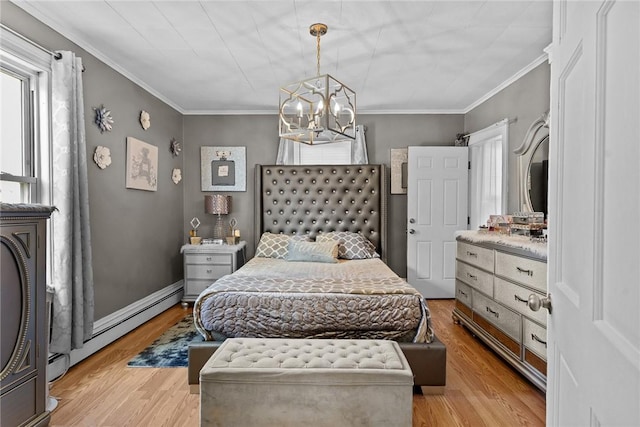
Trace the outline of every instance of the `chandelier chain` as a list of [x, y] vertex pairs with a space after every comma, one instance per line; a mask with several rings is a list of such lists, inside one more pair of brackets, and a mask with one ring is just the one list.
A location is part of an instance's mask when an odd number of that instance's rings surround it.
[[320, 31], [318, 31], [316, 36], [317, 40], [317, 76], [320, 76], [320, 39], [321, 35]]

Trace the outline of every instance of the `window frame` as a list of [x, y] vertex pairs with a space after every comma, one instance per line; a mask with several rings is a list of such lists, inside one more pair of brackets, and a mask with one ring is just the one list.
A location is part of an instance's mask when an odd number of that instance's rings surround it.
[[[0, 67], [9, 74], [22, 80], [26, 90], [24, 90], [22, 152], [23, 150], [23, 175], [19, 175], [0, 174], [0, 180], [21, 183], [22, 201], [29, 203], [50, 204], [51, 198], [51, 125], [50, 113], [51, 109], [51, 53], [5, 26], [0, 25], [0, 37], [4, 41], [0, 47]], [[26, 192], [30, 194], [25, 198]]]

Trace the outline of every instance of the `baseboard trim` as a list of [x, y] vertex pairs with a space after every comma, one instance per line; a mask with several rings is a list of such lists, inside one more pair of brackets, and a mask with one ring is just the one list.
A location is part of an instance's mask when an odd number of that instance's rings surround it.
[[183, 279], [160, 290], [117, 311], [94, 322], [94, 331], [91, 339], [85, 342], [83, 348], [71, 351], [67, 368], [66, 356], [61, 354], [50, 354], [47, 376], [48, 382], [63, 375], [68, 368], [78, 363], [126, 334], [181, 301], [183, 293]]

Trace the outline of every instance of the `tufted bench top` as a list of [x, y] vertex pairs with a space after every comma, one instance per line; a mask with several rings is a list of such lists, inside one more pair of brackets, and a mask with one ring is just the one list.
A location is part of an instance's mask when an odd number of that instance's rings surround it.
[[409, 366], [397, 343], [389, 340], [294, 339], [264, 338], [230, 338], [225, 341], [204, 366], [200, 373], [201, 381], [266, 383], [271, 382], [288, 382], [322, 384], [413, 384], [413, 376]]

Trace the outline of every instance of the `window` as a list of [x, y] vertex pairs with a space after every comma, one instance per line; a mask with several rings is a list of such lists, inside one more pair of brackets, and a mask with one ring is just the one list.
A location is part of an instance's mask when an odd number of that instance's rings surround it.
[[475, 230], [481, 225], [486, 225], [489, 215], [506, 213], [507, 205], [507, 160], [505, 155], [508, 145], [508, 121], [506, 119], [470, 135], [469, 142], [470, 176], [469, 189], [469, 198], [470, 220], [469, 229]]
[[352, 146], [352, 141], [342, 141], [325, 144], [311, 145], [297, 142], [294, 146], [294, 157], [297, 161], [296, 164], [306, 165], [307, 164], [352, 164], [351, 156]]
[[48, 89], [50, 54], [4, 27], [0, 27], [0, 36], [3, 41], [0, 51], [0, 91], [2, 95], [0, 105], [0, 172], [0, 200], [9, 203], [46, 203], [49, 199], [48, 183], [49, 159], [49, 122], [48, 117], [49, 95]]

